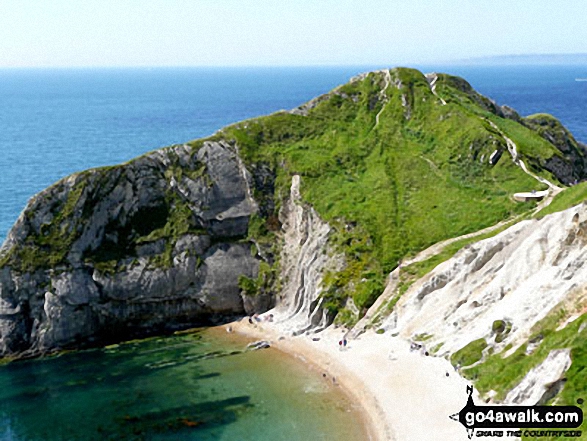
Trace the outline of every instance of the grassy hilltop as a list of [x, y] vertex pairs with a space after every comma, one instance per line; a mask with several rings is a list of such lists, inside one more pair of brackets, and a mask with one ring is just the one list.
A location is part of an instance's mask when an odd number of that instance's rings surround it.
[[[267, 164], [277, 175], [277, 199], [286, 195], [291, 174], [302, 175], [302, 196], [336, 229], [335, 240], [347, 259], [346, 270], [327, 276], [329, 307], [339, 309], [347, 296], [352, 296], [359, 309], [370, 306], [382, 290], [385, 277], [401, 260], [441, 240], [478, 230], [530, 209], [529, 205], [514, 202], [511, 196], [514, 192], [546, 189], [543, 185], [523, 171], [511, 159], [503, 133], [516, 143], [519, 156], [532, 172], [557, 183], [557, 178], [544, 168], [553, 158], [567, 163], [572, 161], [539, 133], [512, 119], [504, 118], [501, 109], [488, 99], [478, 94], [462, 79], [441, 74], [436, 81], [434, 94], [426, 77], [416, 70], [400, 68], [391, 70], [389, 76], [382, 71], [361, 76], [292, 112], [282, 112], [237, 124], [223, 130], [215, 136], [233, 141], [248, 164]], [[501, 157], [493, 166], [488, 159], [496, 150]], [[575, 156], [582, 160], [582, 154], [574, 142]]]

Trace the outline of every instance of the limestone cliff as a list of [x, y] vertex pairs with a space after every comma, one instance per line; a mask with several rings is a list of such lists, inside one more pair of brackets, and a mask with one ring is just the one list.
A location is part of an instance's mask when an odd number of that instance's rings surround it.
[[328, 326], [332, 321], [333, 317], [329, 315], [327, 310], [321, 307], [324, 300], [320, 295], [322, 290], [323, 276], [326, 269], [336, 269], [342, 267], [341, 256], [329, 255], [328, 239], [331, 232], [331, 227], [321, 219], [314, 209], [303, 203], [300, 192], [300, 175], [295, 175], [292, 179], [290, 195], [280, 214], [284, 233], [283, 240], [281, 273], [282, 287], [278, 304], [275, 312], [277, 321], [284, 322], [285, 326], [294, 336], [306, 332], [319, 332]]
[[[255, 184], [231, 144], [219, 142], [205, 142], [198, 148], [179, 146], [153, 152], [121, 166], [92, 170], [70, 176], [37, 195], [31, 200], [11, 231], [2, 249], [2, 269], [0, 273], [0, 354], [41, 352], [50, 349], [95, 342], [118, 340], [132, 335], [205, 322], [216, 315], [225, 316], [244, 313], [243, 295], [238, 285], [239, 276], [256, 277], [261, 259], [253, 250], [251, 241], [246, 239], [250, 218], [260, 211], [251, 194]], [[269, 307], [270, 298], [253, 301], [259, 311]]]

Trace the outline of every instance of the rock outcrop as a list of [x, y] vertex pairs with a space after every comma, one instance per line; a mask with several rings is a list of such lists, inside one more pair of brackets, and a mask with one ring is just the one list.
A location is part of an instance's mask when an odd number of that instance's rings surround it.
[[587, 171], [587, 151], [584, 145], [576, 141], [572, 134], [555, 118], [547, 114], [537, 114], [521, 119], [520, 123], [536, 132], [544, 139], [553, 145], [561, 152], [561, 156], [554, 156], [545, 161], [543, 167], [557, 177], [565, 184], [571, 184], [583, 179]]
[[0, 272], [0, 355], [17, 353], [34, 354], [56, 348], [117, 340], [137, 334], [141, 335], [170, 328], [198, 324], [217, 316], [227, 316], [244, 313], [243, 295], [238, 283], [240, 276], [256, 277], [261, 259], [252, 253], [251, 244], [246, 238], [250, 218], [259, 211], [251, 195], [254, 183], [232, 146], [222, 141], [203, 143], [200, 148], [179, 146], [153, 152], [121, 166], [87, 171], [62, 180], [33, 198], [9, 234], [1, 253], [3, 266]]
[[282, 251], [282, 271], [281, 278], [283, 285], [280, 295], [279, 304], [276, 310], [277, 321], [287, 323], [285, 327], [291, 334], [296, 335], [310, 331], [317, 332], [323, 329], [331, 323], [333, 317], [329, 317], [327, 311], [322, 306], [323, 298], [320, 297], [322, 280], [325, 269], [333, 269], [340, 266], [340, 256], [330, 256], [328, 252], [328, 237], [331, 230], [330, 226], [321, 219], [313, 208], [306, 205], [302, 202], [300, 192], [300, 175], [295, 175], [292, 179], [290, 196], [280, 213], [284, 235], [284, 243]]

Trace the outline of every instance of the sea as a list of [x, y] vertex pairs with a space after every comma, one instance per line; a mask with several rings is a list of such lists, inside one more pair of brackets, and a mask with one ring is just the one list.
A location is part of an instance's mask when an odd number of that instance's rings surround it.
[[[247, 342], [212, 329], [121, 344], [106, 348], [61, 354], [57, 357], [0, 365], [0, 440], [18, 441], [115, 439], [192, 440], [362, 440], [366, 437], [360, 411], [339, 389], [303, 363], [271, 348], [263, 351], [244, 351]], [[284, 109], [291, 109], [348, 81], [354, 74], [390, 66], [243, 68], [0, 69], [0, 244], [32, 195], [67, 175], [84, 169], [119, 163], [158, 148], [207, 136], [230, 123]], [[425, 72], [443, 72], [464, 77], [482, 94], [516, 109], [522, 116], [543, 112], [553, 114], [581, 141], [587, 143], [587, 80], [587, 65], [559, 66], [504, 66], [438, 65], [415, 67]]]
[[339, 441], [364, 441], [369, 440], [361, 409], [346, 396], [331, 377], [275, 349], [246, 350], [247, 339], [228, 333], [222, 328], [195, 330], [175, 335], [121, 343], [103, 348], [66, 353], [44, 359], [15, 362], [0, 367], [0, 441], [98, 441], [107, 440], [208, 441], [224, 440], [239, 441]]

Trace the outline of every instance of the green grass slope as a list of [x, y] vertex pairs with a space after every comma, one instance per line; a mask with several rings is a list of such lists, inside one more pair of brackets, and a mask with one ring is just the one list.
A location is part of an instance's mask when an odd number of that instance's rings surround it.
[[546, 207], [539, 211], [536, 215], [536, 217], [542, 217], [549, 214], [565, 210], [581, 203], [587, 199], [587, 182], [583, 182], [575, 186], [566, 189], [554, 197], [552, 202]]
[[[216, 135], [235, 143], [248, 164], [264, 163], [274, 168], [277, 174], [277, 199], [286, 195], [292, 174], [302, 175], [302, 195], [335, 229], [335, 241], [348, 260], [346, 269], [327, 276], [329, 307], [337, 311], [349, 295], [363, 309], [371, 305], [382, 291], [385, 277], [404, 257], [415, 253], [438, 241], [481, 229], [529, 209], [531, 206], [514, 202], [511, 196], [514, 192], [544, 189], [537, 181], [523, 172], [511, 159], [502, 133], [516, 142], [521, 159], [527, 161], [535, 172], [556, 182], [556, 178], [539, 166], [542, 162], [562, 154], [553, 145], [528, 128], [514, 121], [499, 117], [492, 102], [473, 91], [463, 79], [439, 75], [436, 91], [446, 102], [446, 106], [433, 93], [425, 75], [415, 70], [402, 68], [391, 70], [389, 82], [384, 72], [371, 73], [336, 89], [306, 107], [307, 115], [283, 112], [231, 126]], [[493, 166], [488, 159], [496, 150], [502, 152], [501, 159]]]
[[[493, 390], [497, 392], [496, 398], [500, 400], [505, 398], [506, 394], [518, 384], [531, 369], [545, 360], [550, 351], [558, 349], [571, 349], [572, 365], [566, 373], [564, 379], [564, 386], [560, 392], [542, 404], [576, 405], [584, 401], [576, 401], [587, 396], [587, 378], [585, 371], [587, 364], [587, 346], [586, 342], [587, 330], [585, 324], [587, 316], [584, 312], [584, 304], [579, 305], [567, 304], [557, 308], [544, 319], [536, 325], [527, 341], [512, 354], [506, 357], [501, 353], [491, 354], [481, 363], [471, 368], [466, 368], [461, 371], [464, 376], [475, 381], [475, 387], [483, 394]], [[477, 345], [487, 344], [484, 339], [482, 342], [472, 342], [467, 349], [467, 357], [474, 357]], [[582, 437], [573, 439], [587, 440], [587, 420], [578, 428], [583, 431]], [[571, 316], [576, 314], [578, 318], [560, 329], [561, 325]], [[531, 341], [537, 346], [533, 351], [527, 351]], [[538, 438], [542, 440], [562, 439], [555, 436]], [[537, 438], [524, 436], [523, 440], [532, 440]]]

